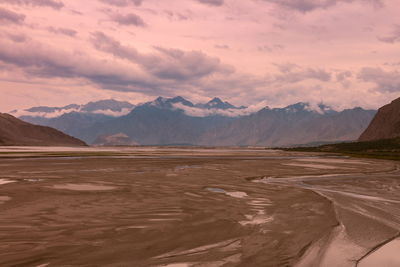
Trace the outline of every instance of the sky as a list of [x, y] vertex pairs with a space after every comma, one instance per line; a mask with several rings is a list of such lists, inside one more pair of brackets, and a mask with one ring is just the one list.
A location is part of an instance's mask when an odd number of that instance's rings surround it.
[[82, 104], [91, 101], [111, 98], [128, 101], [134, 104], [152, 100], [158, 96], [169, 97], [182, 96], [194, 102], [204, 102], [216, 96], [237, 105], [256, 105], [260, 103], [273, 107], [279, 107], [298, 102], [324, 103], [338, 109], [360, 106], [366, 108], [377, 108], [400, 96], [400, 0], [167, 0], [0, 0], [0, 111], [5, 112], [35, 106], [61, 106], [73, 103]]

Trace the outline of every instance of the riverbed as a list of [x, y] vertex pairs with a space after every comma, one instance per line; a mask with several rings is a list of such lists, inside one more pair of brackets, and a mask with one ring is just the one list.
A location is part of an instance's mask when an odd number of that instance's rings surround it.
[[65, 265], [94, 266], [355, 266], [399, 266], [399, 254], [394, 252], [399, 245], [400, 217], [400, 174], [398, 162], [372, 159], [357, 159], [331, 154], [289, 152], [249, 148], [204, 149], [200, 148], [92, 148], [75, 150], [71, 148], [1, 148], [0, 157], [0, 266], [61, 266]]

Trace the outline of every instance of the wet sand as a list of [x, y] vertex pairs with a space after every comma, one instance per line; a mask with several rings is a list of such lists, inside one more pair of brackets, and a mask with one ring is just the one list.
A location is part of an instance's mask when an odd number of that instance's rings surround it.
[[67, 149], [38, 151], [34, 148], [13, 150], [9, 148], [0, 154], [0, 266], [234, 266], [357, 266], [372, 266], [378, 262], [398, 262], [399, 258], [391, 252], [398, 247], [398, 236], [400, 229], [400, 175], [398, 163], [393, 161], [355, 159], [314, 153], [301, 153], [248, 149], [122, 148], [95, 149], [75, 151]]

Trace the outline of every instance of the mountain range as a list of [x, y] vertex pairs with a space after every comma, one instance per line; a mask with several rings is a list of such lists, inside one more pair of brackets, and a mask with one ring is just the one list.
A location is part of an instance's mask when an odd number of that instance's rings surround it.
[[271, 147], [300, 145], [314, 143], [337, 142], [356, 140], [367, 127], [376, 113], [376, 110], [366, 110], [358, 107], [341, 111], [336, 111], [327, 106], [322, 104], [315, 106], [308, 103], [298, 103], [282, 108], [274, 108], [264, 107], [257, 110], [253, 107], [235, 106], [218, 98], [214, 98], [206, 103], [195, 104], [179, 96], [172, 98], [159, 97], [153, 101], [137, 105], [126, 102], [111, 100], [104, 100], [83, 105], [70, 105], [63, 107], [36, 107], [20, 111], [16, 110], [13, 114], [28, 122], [53, 127], [75, 137], [83, 140], [91, 144], [101, 144], [113, 145], [112, 140], [117, 140], [118, 145], [123, 145], [126, 139], [126, 145], [134, 144], [147, 145], [193, 145], [216, 146], [266, 146]]

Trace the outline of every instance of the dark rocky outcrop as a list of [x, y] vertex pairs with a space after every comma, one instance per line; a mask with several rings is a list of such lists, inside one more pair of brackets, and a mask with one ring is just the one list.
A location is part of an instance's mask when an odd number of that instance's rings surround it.
[[369, 141], [383, 139], [388, 139], [393, 138], [400, 137], [400, 97], [389, 104], [384, 106], [379, 109], [376, 115], [368, 127], [361, 135], [358, 140], [361, 141]]

